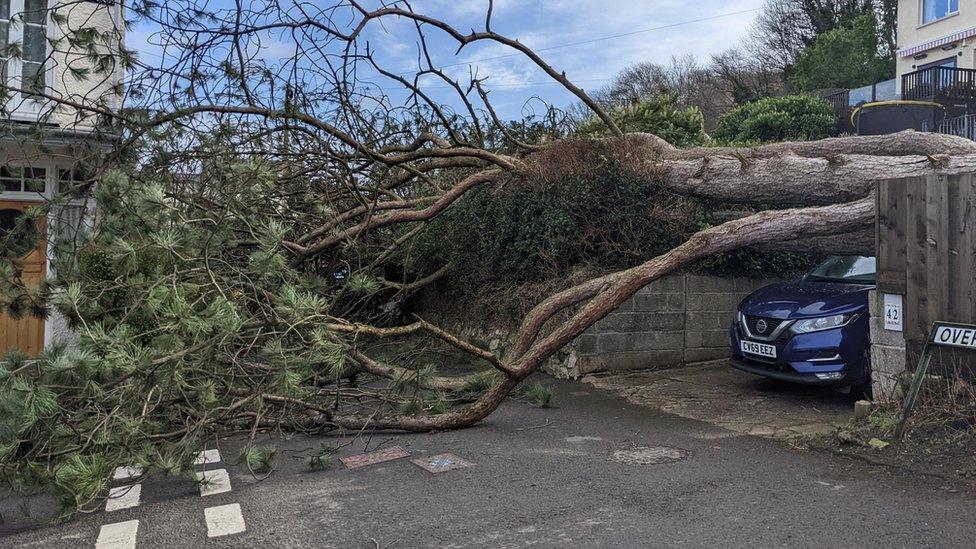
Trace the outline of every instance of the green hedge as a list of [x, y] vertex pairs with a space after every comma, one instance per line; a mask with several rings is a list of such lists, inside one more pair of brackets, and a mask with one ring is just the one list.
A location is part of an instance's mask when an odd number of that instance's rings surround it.
[[820, 98], [802, 95], [766, 98], [734, 108], [720, 118], [713, 136], [716, 141], [728, 145], [788, 141], [816, 140], [836, 135], [836, 116], [830, 103]]

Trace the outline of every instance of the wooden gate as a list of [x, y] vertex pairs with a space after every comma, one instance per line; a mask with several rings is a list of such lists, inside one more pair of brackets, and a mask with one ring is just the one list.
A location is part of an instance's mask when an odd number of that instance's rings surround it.
[[[36, 317], [26, 317], [15, 320], [4, 313], [0, 313], [0, 357], [12, 348], [17, 348], [27, 353], [32, 357], [36, 357], [44, 347], [44, 320]], [[35, 284], [41, 281], [45, 274], [46, 254], [46, 244], [45, 239], [41, 237], [39, 247], [25, 254], [19, 265], [24, 282], [28, 284]], [[5, 214], [5, 219], [10, 220], [36, 204], [27, 202], [0, 201], [0, 214]], [[37, 230], [44, 231], [43, 222]]]
[[976, 323], [976, 177], [972, 173], [950, 176], [930, 176], [883, 181], [879, 183], [877, 195], [877, 221], [878, 292], [903, 295], [903, 316], [905, 337], [910, 351], [923, 345], [933, 321]]

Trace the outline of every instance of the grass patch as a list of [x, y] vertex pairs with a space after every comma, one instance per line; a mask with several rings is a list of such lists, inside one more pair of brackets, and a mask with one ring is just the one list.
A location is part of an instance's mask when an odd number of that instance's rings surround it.
[[547, 408], [551, 406], [553, 396], [553, 392], [551, 388], [543, 385], [539, 382], [535, 382], [526, 389], [524, 394], [531, 404], [540, 408]]

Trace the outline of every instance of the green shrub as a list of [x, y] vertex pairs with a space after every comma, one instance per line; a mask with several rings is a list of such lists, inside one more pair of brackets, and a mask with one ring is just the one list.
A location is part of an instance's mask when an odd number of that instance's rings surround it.
[[541, 408], [546, 408], [550, 407], [553, 395], [552, 389], [537, 382], [535, 382], [526, 389], [525, 394], [529, 401], [532, 405]]
[[[639, 101], [629, 106], [612, 108], [609, 115], [623, 132], [645, 132], [654, 134], [679, 147], [687, 147], [703, 145], [706, 139], [704, 131], [704, 117], [697, 107], [682, 108], [678, 106], [674, 94], [662, 93], [651, 100]], [[588, 137], [601, 137], [609, 135], [609, 129], [598, 117], [591, 117], [578, 126], [577, 135]]]
[[550, 178], [513, 181], [500, 189], [484, 188], [474, 190], [432, 223], [410, 253], [410, 263], [420, 272], [430, 272], [450, 260], [456, 265], [452, 276], [464, 286], [474, 288], [487, 284], [516, 284], [563, 276], [579, 265], [592, 264], [613, 268], [625, 267], [668, 250], [697, 227], [696, 221], [704, 212], [697, 202], [673, 194], [654, 184], [625, 177], [603, 150], [604, 144], [595, 142], [591, 148], [566, 153], [577, 155], [580, 163], [591, 168], [591, 172]]
[[813, 140], [825, 138], [835, 134], [836, 128], [836, 116], [830, 104], [824, 99], [802, 95], [766, 98], [734, 108], [720, 118], [714, 136], [715, 140], [723, 144], [749, 144], [771, 142]]

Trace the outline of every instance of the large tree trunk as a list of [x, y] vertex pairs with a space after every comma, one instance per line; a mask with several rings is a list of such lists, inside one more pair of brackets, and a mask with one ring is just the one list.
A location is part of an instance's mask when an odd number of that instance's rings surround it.
[[628, 142], [619, 148], [627, 152], [621, 163], [631, 176], [661, 182], [674, 192], [734, 203], [789, 206], [828, 204], [853, 200], [867, 195], [877, 180], [940, 173], [955, 173], [976, 170], [976, 143], [959, 137], [909, 131], [882, 136], [833, 138], [810, 142], [780, 143], [747, 148], [703, 148], [687, 150], [674, 149], [658, 138], [647, 134], [630, 134], [619, 139]]

